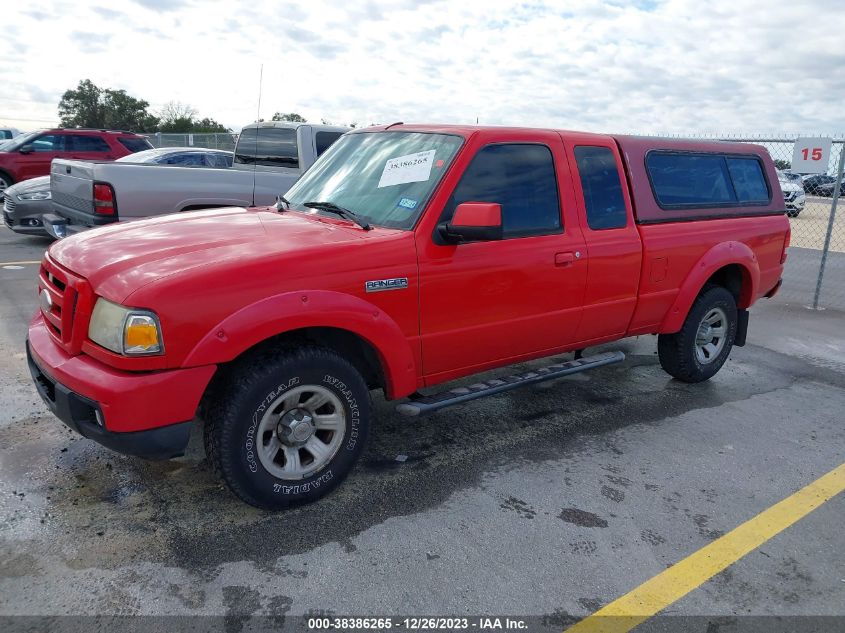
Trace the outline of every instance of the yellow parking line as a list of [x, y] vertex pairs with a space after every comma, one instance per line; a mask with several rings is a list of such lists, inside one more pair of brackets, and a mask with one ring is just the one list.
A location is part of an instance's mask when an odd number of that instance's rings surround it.
[[845, 490], [845, 464], [843, 464], [699, 550], [569, 628], [566, 633], [625, 633], [684, 596], [832, 498]]
[[0, 266], [17, 265], [29, 265], [40, 264], [42, 260], [36, 260], [34, 261], [22, 261], [4, 262], [0, 262]]

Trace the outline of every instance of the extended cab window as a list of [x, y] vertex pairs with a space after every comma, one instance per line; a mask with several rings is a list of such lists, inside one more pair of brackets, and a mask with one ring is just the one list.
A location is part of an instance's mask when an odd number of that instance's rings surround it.
[[598, 230], [624, 227], [627, 223], [627, 215], [618, 168], [613, 151], [607, 147], [589, 146], [577, 146], [574, 151], [583, 192], [588, 224], [591, 229]]
[[318, 157], [321, 155], [344, 133], [340, 132], [330, 132], [322, 131], [316, 133], [315, 138], [316, 152]]
[[483, 148], [475, 156], [462, 177], [447, 205], [443, 219], [451, 218], [457, 205], [466, 202], [487, 202], [500, 204], [502, 208], [503, 235], [507, 238], [547, 234], [560, 232], [562, 227], [558, 191], [552, 154], [548, 146], [533, 144], [495, 144]]
[[236, 159], [239, 163], [292, 168], [299, 168], [298, 148], [295, 129], [291, 128], [261, 127], [259, 128], [249, 128], [242, 131], [236, 149]]

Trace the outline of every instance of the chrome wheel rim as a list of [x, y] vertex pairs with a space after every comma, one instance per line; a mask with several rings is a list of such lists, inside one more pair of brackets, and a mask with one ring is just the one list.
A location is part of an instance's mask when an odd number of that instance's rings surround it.
[[728, 321], [726, 313], [722, 308], [717, 307], [709, 310], [705, 315], [700, 324], [696, 335], [695, 344], [696, 357], [699, 363], [703, 365], [709, 364], [715, 361], [725, 347], [728, 327]]
[[273, 476], [285, 480], [298, 480], [306, 478], [321, 470], [330, 462], [340, 448], [346, 428], [346, 413], [340, 398], [325, 387], [317, 385], [304, 385], [283, 393], [269, 406], [260, 423], [257, 431], [258, 457], [263, 467]]
[[5, 189], [9, 187], [10, 185], [1, 175], [0, 178], [0, 198], [2, 198], [2, 194], [4, 193]]

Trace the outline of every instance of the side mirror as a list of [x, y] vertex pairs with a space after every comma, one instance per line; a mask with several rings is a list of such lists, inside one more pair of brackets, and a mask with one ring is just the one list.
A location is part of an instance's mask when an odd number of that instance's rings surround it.
[[26, 144], [22, 146], [21, 146], [18, 151], [22, 154], [28, 154], [33, 153], [34, 149], [32, 144]]
[[445, 222], [438, 225], [438, 230], [442, 238], [448, 243], [456, 244], [461, 242], [502, 240], [503, 232], [501, 210], [501, 205], [496, 203], [474, 202], [466, 202], [458, 205], [450, 222]]

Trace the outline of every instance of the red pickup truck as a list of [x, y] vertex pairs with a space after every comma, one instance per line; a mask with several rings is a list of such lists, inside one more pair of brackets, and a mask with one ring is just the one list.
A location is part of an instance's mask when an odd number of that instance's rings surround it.
[[[599, 135], [552, 130], [394, 124], [345, 134], [274, 207], [192, 212], [106, 227], [54, 243], [42, 261], [39, 282], [40, 307], [28, 330], [29, 365], [39, 393], [60, 419], [86, 437], [121, 452], [155, 459], [182, 455], [196, 414], [205, 421], [205, 445], [209, 458], [234, 493], [249, 504], [272, 509], [320, 497], [338, 485], [360, 455], [371, 425], [370, 391], [381, 388], [403, 414], [418, 415], [477, 397], [623, 360], [620, 351], [581, 357], [580, 350], [630, 336], [656, 333], [660, 363], [669, 374], [685, 382], [705, 381], [720, 369], [734, 345], [745, 344], [749, 308], [758, 298], [774, 296], [779, 287], [791, 233], [776, 172], [767, 150], [756, 145]], [[575, 350], [574, 360], [424, 396], [417, 391], [478, 372]]]

